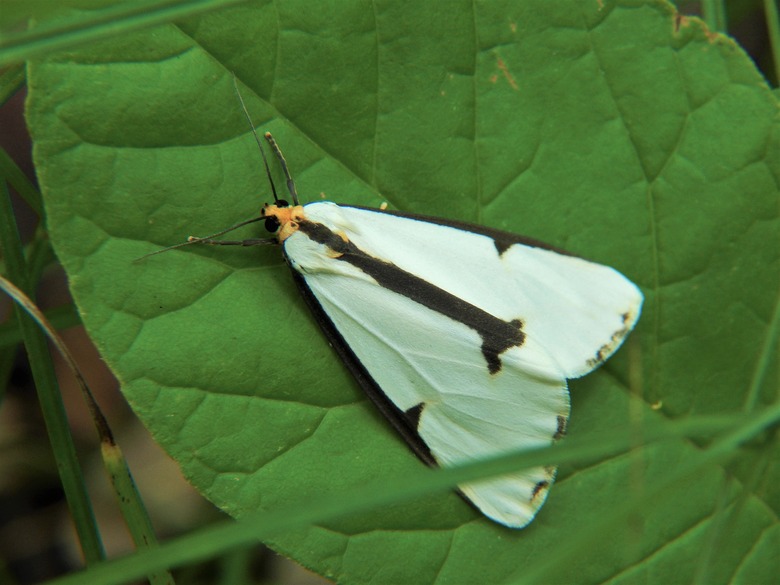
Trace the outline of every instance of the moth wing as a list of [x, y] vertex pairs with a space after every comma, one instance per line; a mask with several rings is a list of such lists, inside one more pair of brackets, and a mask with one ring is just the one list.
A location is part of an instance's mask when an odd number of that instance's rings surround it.
[[[500, 352], [500, 368], [491, 370], [482, 351], [480, 335], [451, 312], [448, 316], [413, 299], [415, 292], [394, 292], [357, 268], [329, 254], [303, 234], [295, 234], [285, 241], [285, 252], [306, 297], [343, 358], [378, 405], [424, 460], [446, 466], [517, 450], [548, 445], [564, 433], [569, 407], [566, 378], [580, 376], [595, 368], [615, 351], [638, 317], [643, 297], [635, 285], [611, 268], [548, 249], [508, 233], [430, 218], [406, 217], [323, 202], [306, 205], [306, 216], [374, 258], [415, 276], [508, 324], [519, 323], [525, 341]], [[521, 527], [529, 522], [543, 502], [556, 470], [542, 467], [460, 486], [461, 492], [486, 515], [508, 526]]]
[[620, 345], [639, 318], [643, 297], [636, 285], [612, 268], [547, 248], [542, 244], [509, 233], [460, 222], [446, 222], [440, 219], [384, 213], [379, 211], [320, 202], [305, 206], [308, 216], [342, 232], [362, 250], [422, 278], [503, 320], [521, 319], [525, 334], [552, 357], [565, 378], [579, 378], [604, 362]]
[[[374, 400], [423, 458], [430, 463], [449, 466], [516, 450], [545, 446], [562, 434], [570, 408], [566, 383], [552, 359], [540, 360], [537, 354], [529, 364], [527, 348], [513, 348], [502, 355], [503, 367], [499, 373], [491, 375], [479, 350], [480, 338], [475, 332], [464, 325], [419, 305], [405, 296], [386, 290], [364, 279], [317, 271], [301, 278], [305, 296], [316, 303], [329, 322], [325, 327], [335, 346]], [[543, 503], [554, 478], [555, 468], [537, 467], [500, 477], [459, 486], [461, 492], [487, 516], [503, 524], [519, 528], [529, 523]]]

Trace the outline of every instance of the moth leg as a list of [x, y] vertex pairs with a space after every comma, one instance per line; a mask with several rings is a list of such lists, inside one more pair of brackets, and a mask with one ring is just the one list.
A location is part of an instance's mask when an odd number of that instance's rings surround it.
[[187, 243], [212, 245], [233, 246], [242, 246], [246, 247], [262, 245], [275, 245], [277, 242], [275, 238], [259, 239], [233, 240], [219, 240], [208, 238], [200, 238], [193, 236], [187, 238]]

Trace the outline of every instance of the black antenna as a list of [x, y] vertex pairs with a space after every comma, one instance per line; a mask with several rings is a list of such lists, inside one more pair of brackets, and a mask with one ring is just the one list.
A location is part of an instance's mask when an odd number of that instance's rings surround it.
[[235, 90], [245, 116], [249, 124], [250, 129], [257, 143], [262, 156], [265, 169], [272, 190], [272, 194], [275, 202], [278, 205], [280, 201], [278, 198], [277, 194], [265, 153], [258, 135], [255, 129], [249, 113], [239, 90], [235, 74], [233, 74], [233, 82]]
[[292, 198], [294, 205], [299, 205], [297, 193], [294, 181], [291, 176], [285, 159], [279, 147], [270, 132], [267, 132], [263, 135], [277, 156], [286, 178], [288, 190]]
[[[253, 246], [278, 243], [275, 238], [265, 239], [252, 239], [236, 241], [222, 241], [214, 239], [241, 227], [262, 220], [268, 221], [269, 217], [261, 216], [246, 220], [213, 234], [203, 237], [190, 236], [186, 241], [146, 254], [134, 260], [134, 262], [171, 250], [198, 243], [213, 245]], [[275, 203], [280, 206], [287, 206], [287, 202], [278, 198], [262, 143], [254, 127], [249, 113], [238, 87], [237, 78], [233, 73], [233, 82], [235, 91], [256, 142], [260, 150], [266, 172], [272, 191]], [[268, 132], [265, 136], [279, 159], [287, 179], [287, 183], [295, 205], [299, 205], [294, 183], [287, 168], [286, 162], [274, 140]]]

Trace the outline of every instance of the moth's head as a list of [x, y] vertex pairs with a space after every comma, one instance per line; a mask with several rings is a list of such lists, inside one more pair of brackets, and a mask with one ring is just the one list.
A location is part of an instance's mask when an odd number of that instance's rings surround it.
[[265, 228], [270, 232], [275, 234], [279, 242], [282, 243], [289, 237], [299, 229], [299, 225], [301, 221], [305, 220], [305, 216], [303, 206], [299, 205], [291, 206], [284, 200], [280, 200], [276, 203], [271, 205], [267, 204], [262, 208], [261, 215], [265, 220]]

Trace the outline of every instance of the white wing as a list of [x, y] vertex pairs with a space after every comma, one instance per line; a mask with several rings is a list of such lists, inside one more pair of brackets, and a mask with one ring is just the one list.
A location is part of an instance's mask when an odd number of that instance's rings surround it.
[[[479, 351], [480, 339], [472, 330], [435, 312], [425, 309], [402, 295], [387, 291], [369, 282], [321, 273], [306, 275], [306, 283], [346, 342], [378, 385], [400, 410], [408, 411], [423, 403], [416, 430], [438, 463], [447, 466], [511, 450], [549, 445], [569, 411], [565, 379], [555, 371], [554, 364], [526, 363], [519, 348], [504, 357], [504, 366], [498, 375], [491, 376]], [[507, 525], [520, 527], [528, 523], [544, 500], [546, 489], [552, 482], [552, 470], [536, 468], [501, 478], [460, 487], [464, 494], [488, 516]]]
[[500, 254], [492, 237], [439, 224], [395, 216], [375, 211], [321, 202], [305, 206], [307, 216], [344, 233], [362, 250], [376, 257], [385, 259], [504, 320], [523, 318], [525, 332], [553, 357], [566, 378], [576, 378], [590, 372], [613, 353], [638, 319], [643, 298], [638, 288], [613, 268], [539, 247], [515, 244]]
[[[586, 373], [611, 354], [637, 318], [642, 298], [634, 285], [610, 268], [537, 248], [514, 244], [500, 254], [491, 237], [441, 225], [326, 203], [306, 205], [306, 218], [321, 224], [370, 255], [414, 275], [504, 321], [521, 320], [524, 342], [500, 352], [500, 369], [491, 373], [481, 348], [484, 339], [477, 331], [457, 319], [429, 308], [400, 292], [393, 292], [352, 264], [340, 260], [324, 247], [298, 232], [285, 241], [285, 254], [342, 338], [378, 387], [408, 419], [438, 464], [448, 466], [511, 451], [548, 445], [563, 434], [569, 410], [566, 378]], [[462, 493], [490, 518], [514, 528], [527, 525], [543, 502], [554, 477], [555, 468], [533, 468], [501, 477], [460, 486]]]

